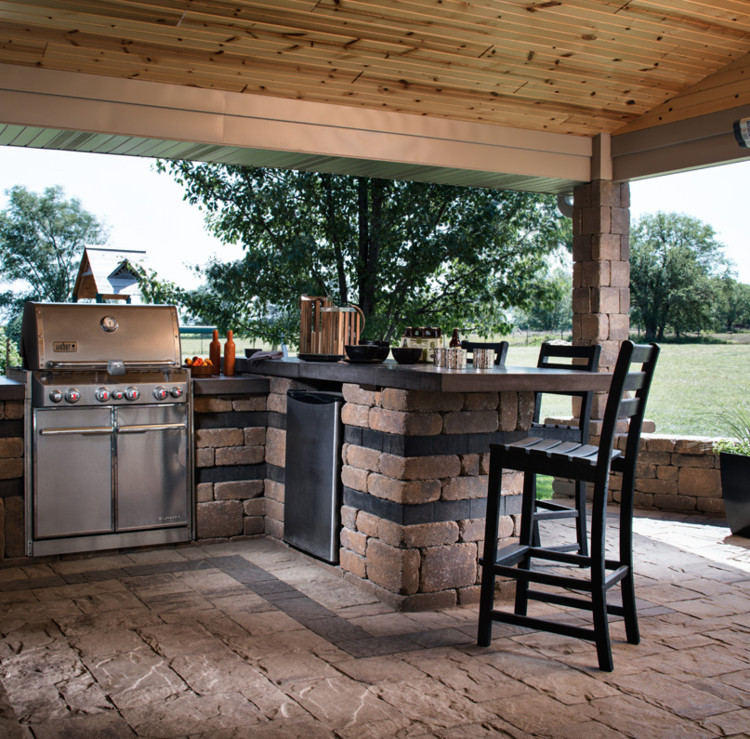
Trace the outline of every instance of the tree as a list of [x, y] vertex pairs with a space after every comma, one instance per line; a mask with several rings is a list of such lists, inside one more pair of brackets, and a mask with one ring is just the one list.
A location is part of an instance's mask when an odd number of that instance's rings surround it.
[[710, 327], [712, 320], [712, 304], [716, 293], [713, 278], [727, 263], [711, 226], [684, 214], [658, 213], [642, 217], [634, 226], [631, 232], [630, 264], [631, 270], [631, 297], [634, 322], [644, 327], [647, 341], [662, 340], [667, 326], [672, 327], [677, 336], [687, 331], [703, 330]]
[[737, 328], [745, 328], [750, 326], [750, 285], [736, 281], [732, 273], [728, 272], [715, 279], [715, 291], [716, 297], [714, 312], [717, 330], [731, 333]]
[[563, 332], [572, 330], [572, 270], [559, 266], [550, 272], [548, 277], [542, 284], [542, 291], [533, 305], [521, 313], [518, 323], [520, 328], [533, 331], [559, 332], [562, 338]]
[[185, 187], [187, 200], [205, 209], [210, 230], [227, 243], [242, 243], [246, 253], [242, 259], [228, 264], [210, 263], [203, 271], [206, 287], [191, 293], [177, 290], [151, 273], [144, 282], [146, 294], [174, 298], [199, 320], [276, 342], [282, 332], [292, 340], [299, 330], [299, 295], [330, 295], [338, 306], [356, 302], [367, 316], [367, 336], [390, 338], [406, 325], [444, 325], [487, 334], [507, 328], [506, 307], [527, 304], [543, 271], [545, 256], [567, 238], [567, 223], [558, 215], [553, 197], [431, 184], [235, 166], [173, 162], [159, 165]]
[[0, 215], [0, 277], [14, 288], [2, 295], [2, 305], [10, 315], [15, 314], [26, 300], [40, 300], [52, 302], [65, 302], [71, 299], [79, 262], [85, 245], [100, 242], [106, 235], [103, 227], [94, 216], [83, 210], [78, 199], [65, 200], [62, 187], [49, 187], [40, 196], [21, 186], [16, 186], [5, 192], [9, 198], [9, 205]]

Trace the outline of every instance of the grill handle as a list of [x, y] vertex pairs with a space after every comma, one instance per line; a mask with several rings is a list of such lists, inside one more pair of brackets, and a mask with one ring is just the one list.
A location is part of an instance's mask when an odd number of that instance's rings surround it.
[[56, 436], [79, 435], [111, 435], [114, 430], [112, 426], [104, 427], [82, 427], [60, 428], [47, 428], [39, 430], [40, 436]]
[[186, 423], [165, 423], [163, 424], [152, 424], [134, 425], [122, 426], [117, 429], [119, 434], [128, 433], [140, 433], [148, 431], [179, 430], [186, 429]]
[[[64, 361], [53, 361], [49, 360], [46, 365], [51, 369], [88, 369], [97, 370], [102, 369], [107, 370], [110, 366], [110, 362]], [[158, 360], [145, 362], [133, 361], [124, 361], [123, 364], [126, 369], [159, 369], [173, 367], [177, 364], [174, 360]]]

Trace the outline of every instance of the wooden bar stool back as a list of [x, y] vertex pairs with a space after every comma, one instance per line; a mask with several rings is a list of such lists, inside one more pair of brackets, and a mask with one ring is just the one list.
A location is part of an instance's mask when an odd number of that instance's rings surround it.
[[505, 367], [506, 358], [509, 344], [507, 341], [495, 342], [471, 342], [467, 340], [463, 340], [460, 346], [469, 353], [473, 354], [474, 349], [495, 349], [495, 355], [494, 366]]
[[[556, 502], [545, 500], [536, 501], [534, 515], [533, 542], [537, 547], [540, 543], [539, 534], [539, 521], [572, 517], [576, 519], [576, 544], [560, 544], [557, 548], [562, 551], [575, 551], [586, 556], [588, 552], [586, 517], [586, 483], [578, 479], [575, 483], [575, 507], [571, 508]], [[582, 444], [588, 443], [593, 391], [560, 391], [549, 394], [561, 395], [580, 399], [579, 425], [547, 424], [540, 421], [541, 408], [544, 393], [536, 393], [534, 412], [531, 428], [531, 434], [537, 437], [567, 441], [575, 441]], [[581, 371], [598, 372], [601, 349], [599, 345], [583, 346], [560, 345], [546, 342], [541, 345], [537, 366], [541, 368], [558, 369], [575, 369]], [[536, 498], [536, 475], [529, 474], [525, 481], [534, 488], [533, 494]]]
[[[482, 574], [478, 629], [478, 645], [489, 646], [493, 621], [520, 625], [595, 642], [600, 669], [610, 671], [613, 667], [609, 632], [608, 613], [624, 616], [627, 641], [636, 645], [640, 640], [636, 610], [632, 556], [632, 512], [636, 462], [646, 403], [659, 351], [658, 345], [636, 345], [627, 340], [622, 344], [612, 379], [598, 446], [573, 442], [532, 437], [506, 445], [491, 445], [484, 550], [480, 563]], [[524, 484], [520, 541], [498, 550], [498, 516], [504, 468], [531, 474], [544, 474], [593, 483], [594, 490], [591, 525], [590, 554], [569, 553], [532, 544], [535, 503], [529, 487]], [[622, 497], [619, 513], [619, 551], [614, 559], [605, 558], [607, 505], [610, 471], [622, 474]], [[593, 627], [585, 627], [550, 618], [527, 616], [528, 601], [538, 601], [591, 611]], [[499, 576], [517, 581], [514, 611], [496, 610], [494, 601], [495, 579]], [[623, 605], [607, 604], [607, 592], [619, 583]], [[626, 436], [623, 451], [614, 447], [618, 431]], [[537, 560], [556, 569], [552, 572], [532, 567]], [[533, 589], [531, 585], [543, 585], [545, 589]], [[560, 569], [572, 574], [559, 574]]]

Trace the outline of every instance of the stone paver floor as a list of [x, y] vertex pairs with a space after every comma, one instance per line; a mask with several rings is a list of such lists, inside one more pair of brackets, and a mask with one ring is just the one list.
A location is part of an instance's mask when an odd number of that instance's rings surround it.
[[240, 737], [446, 737], [681, 737], [750, 736], [750, 542], [730, 535], [725, 527], [703, 519], [644, 516], [636, 520], [636, 551], [642, 644], [627, 645], [620, 622], [612, 624], [615, 672], [600, 673], [591, 643], [495, 624], [493, 645], [486, 650], [475, 647], [476, 605], [427, 613], [397, 613], [342, 578], [332, 569], [267, 538], [67, 559], [0, 570], [0, 737], [197, 737], [217, 739]]

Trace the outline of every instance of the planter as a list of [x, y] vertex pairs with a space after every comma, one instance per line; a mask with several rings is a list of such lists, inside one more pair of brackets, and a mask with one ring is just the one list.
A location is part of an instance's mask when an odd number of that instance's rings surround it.
[[728, 524], [732, 534], [750, 538], [750, 457], [724, 452], [720, 452], [720, 468], [722, 492]]

